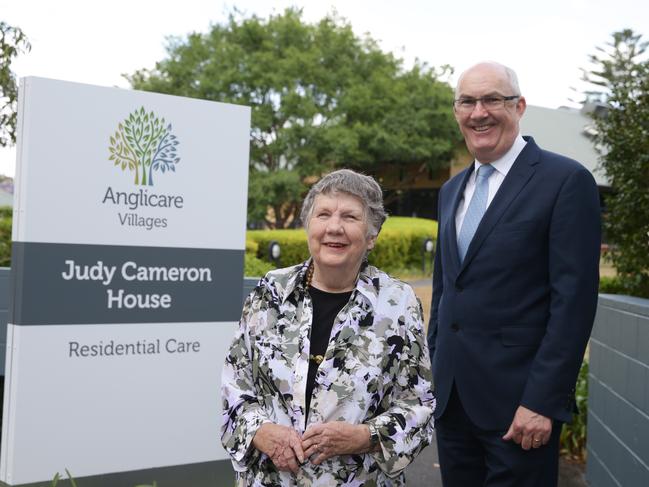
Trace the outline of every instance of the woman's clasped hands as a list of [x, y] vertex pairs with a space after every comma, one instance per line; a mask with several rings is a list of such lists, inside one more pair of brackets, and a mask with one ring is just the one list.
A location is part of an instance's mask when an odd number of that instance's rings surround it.
[[315, 465], [319, 465], [330, 458], [339, 455], [358, 454], [370, 451], [369, 428], [365, 425], [353, 425], [346, 422], [339, 421], [333, 422], [311, 425], [301, 438], [298, 432], [289, 427], [266, 422], [258, 429], [253, 440], [253, 446], [269, 457], [278, 470], [297, 473], [301, 465], [308, 461]]

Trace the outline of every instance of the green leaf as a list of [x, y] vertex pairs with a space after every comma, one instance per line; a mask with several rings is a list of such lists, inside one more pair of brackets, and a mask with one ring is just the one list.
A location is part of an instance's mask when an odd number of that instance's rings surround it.
[[65, 470], [72, 487], [77, 487], [76, 483], [74, 479], [70, 473], [67, 468]]

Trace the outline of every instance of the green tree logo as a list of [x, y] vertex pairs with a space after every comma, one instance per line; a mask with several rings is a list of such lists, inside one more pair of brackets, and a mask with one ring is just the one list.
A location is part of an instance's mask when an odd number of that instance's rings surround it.
[[177, 155], [177, 147], [179, 143], [175, 135], [171, 133], [172, 125], [166, 123], [164, 118], [159, 118], [152, 111], [147, 113], [143, 106], [130, 114], [124, 121], [119, 123], [117, 131], [110, 138], [110, 155], [109, 160], [113, 161], [115, 166], [119, 166], [123, 171], [127, 169], [134, 172], [134, 184], [153, 186], [153, 172], [158, 171], [164, 172], [169, 171], [175, 171], [180, 159]]

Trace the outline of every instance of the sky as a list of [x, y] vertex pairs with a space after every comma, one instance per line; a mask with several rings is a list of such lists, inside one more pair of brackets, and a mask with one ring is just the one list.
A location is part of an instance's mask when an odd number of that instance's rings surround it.
[[[489, 2], [473, 0], [287, 0], [242, 0], [235, 2], [208, 0], [0, 0], [0, 20], [22, 29], [30, 40], [33, 49], [15, 59], [12, 69], [18, 77], [36, 76], [129, 89], [129, 84], [123, 76], [142, 68], [151, 68], [166, 55], [165, 47], [169, 36], [182, 37], [191, 32], [208, 32], [210, 25], [224, 22], [235, 7], [242, 14], [264, 17], [290, 6], [302, 8], [304, 21], [315, 22], [334, 10], [351, 24], [357, 36], [366, 34], [378, 41], [383, 50], [394, 52], [408, 68], [416, 58], [432, 66], [451, 65], [456, 73], [448, 80], [453, 84], [463, 70], [482, 60], [494, 60], [510, 66], [518, 73], [521, 90], [528, 104], [553, 108], [561, 106], [577, 106], [578, 90], [584, 90], [580, 68], [588, 68], [588, 55], [608, 42], [612, 33], [625, 28], [632, 28], [646, 39], [649, 35], [649, 2], [642, 0], [546, 0], [542, 2], [527, 2], [519, 0], [493, 0]], [[0, 149], [0, 174], [14, 176], [16, 159], [15, 148]]]

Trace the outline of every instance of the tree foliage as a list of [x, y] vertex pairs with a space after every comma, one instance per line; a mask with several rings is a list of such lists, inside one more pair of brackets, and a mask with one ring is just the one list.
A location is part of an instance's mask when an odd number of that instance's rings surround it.
[[[451, 111], [453, 93], [448, 84], [440, 80], [441, 73], [419, 62], [409, 70], [404, 69], [401, 60], [381, 50], [373, 38], [355, 36], [350, 24], [333, 14], [314, 24], [303, 22], [301, 10], [288, 9], [265, 20], [255, 16], [244, 18], [234, 12], [226, 23], [213, 25], [208, 33], [193, 33], [184, 38], [169, 39], [167, 58], [157, 63], [154, 70], [141, 70], [127, 77], [134, 88], [224, 102], [248, 105], [252, 107], [251, 160], [249, 219], [264, 217], [270, 226], [284, 227], [294, 221], [295, 211], [305, 186], [303, 181], [337, 167], [351, 167], [371, 173], [382, 163], [405, 165], [419, 164], [433, 170], [447, 165], [460, 138]], [[286, 191], [288, 178], [301, 183]], [[264, 189], [263, 194], [251, 190]], [[274, 209], [266, 212], [266, 204]]]
[[292, 171], [285, 169], [280, 169], [276, 171], [262, 172], [252, 168], [250, 175], [248, 198], [248, 220], [255, 222], [267, 221], [272, 222], [283, 222], [280, 228], [288, 226], [296, 226], [302, 198], [307, 189], [297, 171]]
[[0, 147], [5, 147], [11, 144], [15, 143], [16, 136], [15, 129], [17, 116], [16, 113], [17, 95], [18, 91], [16, 80], [11, 68], [12, 60], [20, 53], [30, 50], [30, 45], [25, 35], [21, 29], [9, 25], [0, 20]]
[[589, 57], [594, 68], [585, 73], [585, 79], [596, 87], [587, 93], [589, 101], [597, 101], [606, 105], [605, 113], [594, 118], [597, 129], [595, 137], [601, 154], [600, 160], [613, 189], [612, 194], [606, 201], [609, 212], [605, 221], [609, 241], [613, 244], [610, 255], [628, 293], [649, 297], [649, 61], [645, 53], [649, 44], [641, 36], [628, 29], [612, 34], [612, 40], [603, 48], [597, 48], [597, 53]]

